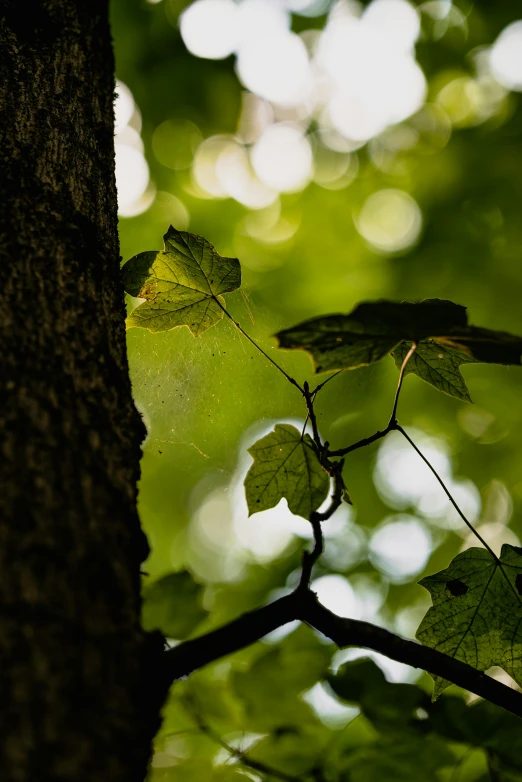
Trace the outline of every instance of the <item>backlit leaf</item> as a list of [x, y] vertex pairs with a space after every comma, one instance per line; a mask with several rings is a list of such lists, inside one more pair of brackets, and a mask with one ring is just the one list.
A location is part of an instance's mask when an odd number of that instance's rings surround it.
[[282, 348], [307, 350], [314, 360], [316, 372], [355, 368], [380, 361], [388, 352], [392, 354], [399, 370], [413, 342], [418, 346], [405, 367], [406, 374], [413, 373], [438, 389], [461, 400], [472, 401], [459, 368], [464, 363], [492, 363], [508, 365], [521, 365], [522, 338], [511, 334], [467, 325], [466, 309], [447, 300], [429, 299], [418, 303], [381, 301], [361, 303], [349, 315], [333, 315], [312, 319], [292, 328], [279, 332], [276, 336]]
[[[420, 342], [405, 367], [405, 375], [414, 374], [432, 385], [439, 390], [464, 401], [472, 401], [463, 377], [459, 368], [462, 364], [471, 363], [478, 363], [473, 358], [440, 342], [431, 339]], [[402, 342], [392, 353], [399, 370], [411, 346], [409, 342]]]
[[244, 481], [248, 506], [250, 515], [276, 506], [282, 498], [286, 498], [291, 512], [308, 519], [311, 513], [319, 507], [327, 496], [329, 485], [329, 477], [320, 463], [309, 435], [305, 434], [303, 438], [296, 428], [287, 424], [277, 424], [273, 431], [258, 441], [248, 450], [255, 460]]
[[196, 337], [223, 318], [224, 299], [221, 295], [236, 290], [241, 285], [241, 271], [239, 261], [234, 258], [221, 257], [207, 240], [193, 234], [178, 231], [171, 226], [164, 238], [164, 252], [153, 251], [140, 253], [129, 260], [122, 268], [124, 289], [132, 296], [147, 299], [144, 303], [135, 308], [127, 319], [127, 327], [142, 327], [154, 332], [165, 331], [185, 324]]
[[[460, 660], [481, 671], [497, 665], [504, 669], [518, 684], [522, 685], [522, 550], [506, 544], [502, 548], [500, 561], [495, 560], [487, 550], [474, 547], [456, 556], [447, 569], [425, 578], [419, 583], [431, 593], [433, 604], [422, 621], [417, 632], [417, 639], [425, 645], [436, 649]], [[448, 685], [448, 681], [435, 677], [434, 697], [438, 696]]]
[[276, 335], [280, 347], [290, 349], [302, 349], [310, 352], [314, 360], [316, 372], [358, 367], [379, 361], [396, 347], [402, 340], [417, 341], [439, 333], [444, 333], [457, 326], [466, 326], [467, 321], [464, 307], [445, 300], [431, 299], [418, 303], [382, 301], [360, 303], [352, 312], [346, 315], [330, 315], [309, 320], [293, 328], [282, 331]]

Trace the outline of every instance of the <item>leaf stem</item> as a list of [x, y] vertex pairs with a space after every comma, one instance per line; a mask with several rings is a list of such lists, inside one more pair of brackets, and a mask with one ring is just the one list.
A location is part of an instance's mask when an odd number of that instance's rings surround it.
[[264, 351], [261, 347], [241, 326], [229, 313], [225, 307], [219, 301], [217, 297], [213, 297], [218, 305], [227, 317], [244, 337], [285, 377], [285, 378], [303, 394], [304, 394], [304, 390], [298, 382], [293, 378], [273, 359]]
[[324, 386], [337, 376], [344, 371], [344, 368], [337, 371], [329, 377], [324, 381], [316, 386], [311, 393], [315, 396]]
[[399, 374], [399, 377], [394, 399], [392, 411], [387, 427], [383, 430], [379, 430], [373, 435], [367, 438], [364, 438], [349, 446], [332, 451], [328, 451], [328, 456], [342, 456], [359, 449], [365, 447], [378, 440], [384, 437], [391, 431], [397, 429], [398, 425], [396, 414], [406, 366], [418, 345], [414, 342], [403, 360]]
[[390, 423], [396, 423], [397, 421], [396, 417], [399, 398], [401, 390], [406, 366], [417, 347], [417, 343], [413, 342], [410, 348], [403, 361], [400, 369], [398, 383], [394, 399], [393, 407], [392, 412], [390, 418]]
[[458, 505], [442, 479], [431, 463], [401, 426], [397, 424], [395, 428], [401, 433], [428, 467], [436, 478], [452, 505], [466, 525], [491, 555], [497, 564], [501, 565], [500, 561], [491, 548], [478, 532], [468, 520]]

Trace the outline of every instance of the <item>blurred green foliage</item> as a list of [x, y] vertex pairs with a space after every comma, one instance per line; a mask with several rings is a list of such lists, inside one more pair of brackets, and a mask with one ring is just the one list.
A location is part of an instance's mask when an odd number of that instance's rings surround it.
[[[280, 210], [251, 211], [232, 199], [200, 198], [192, 185], [189, 162], [202, 138], [237, 132], [244, 91], [230, 58], [214, 62], [189, 55], [176, 26], [185, 1], [112, 0], [112, 18], [118, 78], [129, 87], [142, 115], [141, 137], [157, 194], [146, 212], [120, 220], [122, 259], [155, 247], [169, 224], [207, 237], [222, 255], [241, 259], [244, 291], [228, 294], [228, 311], [299, 382], [313, 377], [308, 356], [278, 351], [271, 335], [310, 317], [351, 310], [359, 301], [378, 298], [415, 301], [438, 296], [467, 306], [472, 323], [520, 334], [522, 220], [522, 112], [518, 94], [508, 93], [480, 117], [465, 100], [477, 53], [520, 15], [519, 3], [459, 0], [454, 6], [466, 23], [441, 29], [425, 11], [416, 55], [428, 80], [428, 109], [401, 124], [416, 142], [402, 147], [393, 128], [351, 154], [350, 173], [336, 190], [312, 181], [303, 191], [280, 195]], [[157, 742], [150, 780], [231, 780], [271, 778], [219, 744], [220, 738], [253, 760], [298, 779], [322, 781], [438, 779], [444, 782], [522, 779], [519, 722], [482, 702], [469, 707], [455, 687], [431, 705], [429, 677], [394, 671], [406, 684], [386, 683], [372, 663], [352, 662], [303, 627], [223, 660], [174, 685]], [[140, 514], [152, 548], [143, 583], [156, 602], [151, 626], [162, 626], [163, 584], [173, 593], [173, 573], [189, 570], [199, 587], [185, 589], [199, 634], [295, 586], [302, 549], [309, 544], [307, 523], [282, 512], [268, 520], [258, 513], [249, 519], [240, 485], [251, 462], [245, 450], [277, 423], [304, 424], [300, 395], [244, 341], [230, 323], [224, 322], [197, 340], [184, 328], [156, 335], [137, 328], [128, 331], [129, 357], [135, 399], [147, 426], [140, 491]], [[442, 506], [386, 491], [375, 470], [379, 444], [347, 456], [344, 476], [355, 510], [342, 516], [343, 529], [326, 533], [327, 552], [315, 570], [317, 578], [337, 574], [350, 583], [358, 615], [412, 637], [429, 601], [418, 580], [444, 568], [470, 540]], [[417, 428], [449, 461], [451, 477], [476, 492], [476, 526], [498, 551], [502, 542], [518, 545], [522, 532], [521, 376], [517, 369], [475, 364], [462, 367], [474, 406], [446, 396], [411, 375], [405, 380], [399, 408], [400, 424]], [[321, 435], [336, 449], [369, 435], [387, 424], [398, 374], [391, 361], [341, 374], [323, 390], [317, 411]], [[395, 252], [378, 251], [357, 231], [358, 219], [369, 196], [388, 188], [413, 197], [422, 215], [422, 231], [414, 246]], [[383, 567], [370, 542], [385, 520], [398, 521], [405, 514], [415, 519], [431, 543], [430, 553], [414, 576], [401, 579]], [[323, 26], [325, 14], [315, 18], [293, 15], [292, 28], [298, 32]], [[193, 630], [187, 613], [168, 635], [177, 640]], [[423, 478], [413, 467], [401, 480], [408, 486]]]

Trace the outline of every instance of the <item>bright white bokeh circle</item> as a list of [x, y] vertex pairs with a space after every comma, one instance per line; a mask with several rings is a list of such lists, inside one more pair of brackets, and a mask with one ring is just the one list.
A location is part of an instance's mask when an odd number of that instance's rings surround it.
[[429, 558], [432, 548], [432, 543], [430, 533], [420, 519], [404, 514], [387, 518], [373, 533], [370, 541], [369, 552], [370, 560], [392, 583], [401, 583], [409, 580], [423, 570]]
[[209, 59], [223, 59], [231, 55], [237, 48], [240, 38], [239, 6], [231, 0], [195, 0], [182, 14], [180, 18], [180, 29], [182, 38], [189, 52], [199, 57]]
[[125, 214], [126, 209], [143, 196], [149, 184], [149, 167], [141, 151], [132, 145], [115, 143], [116, 184], [118, 196], [118, 207], [120, 214]]
[[115, 120], [115, 134], [120, 133], [128, 124], [131, 119], [135, 109], [134, 99], [130, 90], [123, 82], [117, 80], [115, 90], [115, 102], [114, 106]]
[[269, 187], [280, 192], [294, 192], [303, 189], [311, 178], [313, 169], [313, 156], [310, 142], [305, 136], [300, 128], [286, 123], [280, 123], [268, 127], [253, 147], [251, 157], [253, 167], [259, 179]]
[[311, 78], [310, 65], [306, 48], [301, 38], [293, 33], [285, 31], [253, 38], [240, 47], [237, 60], [237, 72], [244, 85], [255, 94], [274, 103], [284, 105], [297, 105], [306, 100], [311, 90]]
[[360, 607], [358, 599], [350, 583], [343, 576], [336, 574], [330, 574], [321, 577], [313, 581], [311, 588], [315, 592], [320, 603], [339, 616], [344, 617], [349, 617], [358, 619], [360, 616]]
[[362, 20], [364, 24], [385, 34], [394, 47], [407, 52], [412, 50], [420, 34], [420, 21], [419, 14], [416, 8], [405, 0], [373, 0], [362, 14]]
[[[432, 472], [399, 432], [391, 432], [379, 447], [373, 478], [378, 491], [385, 502], [393, 507], [400, 509], [418, 505], [428, 493], [434, 496], [443, 496], [443, 491]], [[418, 429], [408, 428], [408, 433], [444, 481], [448, 483], [451, 479], [451, 465], [447, 448], [443, 442], [427, 436]]]
[[507, 26], [501, 33], [493, 45], [490, 54], [490, 64], [492, 72], [497, 81], [509, 90], [522, 91], [522, 20], [518, 20]]
[[[238, 5], [239, 13], [240, 35], [239, 48], [249, 45], [258, 38], [267, 41], [269, 37], [276, 36], [289, 30], [290, 24], [290, 17], [280, 0], [242, 0]], [[265, 58], [268, 53], [265, 49]]]

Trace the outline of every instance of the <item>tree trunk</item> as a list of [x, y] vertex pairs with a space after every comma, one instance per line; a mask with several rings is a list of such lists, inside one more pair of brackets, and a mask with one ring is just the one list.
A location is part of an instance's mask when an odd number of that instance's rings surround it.
[[147, 552], [136, 509], [136, 486], [144, 427], [132, 401], [125, 348], [123, 292], [120, 284], [113, 140], [113, 59], [108, 22], [108, 0], [0, 0], [0, 260], [3, 282], [0, 315], [2, 341], [0, 491], [2, 498], [0, 529], [0, 777], [7, 781], [143, 781], [152, 735], [157, 727], [161, 693], [145, 678], [153, 657], [161, 654], [161, 640], [145, 638], [139, 627], [139, 567]]

